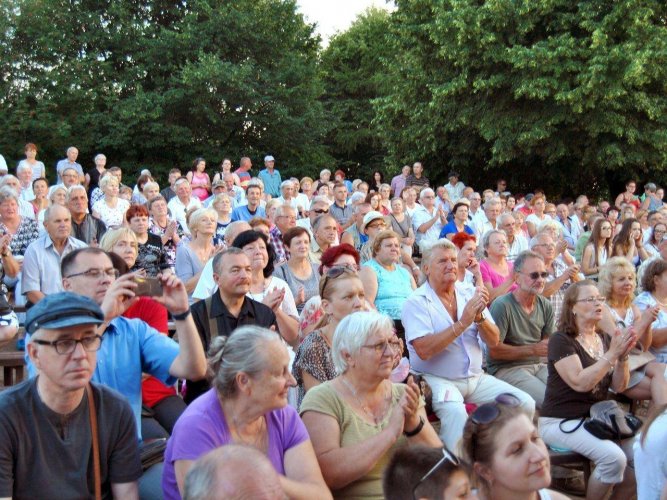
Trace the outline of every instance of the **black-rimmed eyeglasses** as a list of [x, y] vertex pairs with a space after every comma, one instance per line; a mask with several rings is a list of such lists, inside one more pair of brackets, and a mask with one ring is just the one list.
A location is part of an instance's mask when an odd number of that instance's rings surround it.
[[101, 347], [103, 337], [99, 335], [94, 335], [92, 336], [87, 336], [80, 339], [61, 339], [53, 341], [47, 341], [39, 339], [33, 339], [30, 341], [40, 345], [44, 345], [54, 347], [57, 353], [61, 355], [67, 355], [73, 353], [80, 342], [85, 351], [92, 352], [98, 351]]
[[100, 279], [104, 275], [110, 278], [118, 278], [120, 274], [118, 270], [114, 268], [104, 269], [96, 269], [92, 268], [82, 272], [71, 274], [64, 278], [69, 278], [81, 276], [92, 279]]

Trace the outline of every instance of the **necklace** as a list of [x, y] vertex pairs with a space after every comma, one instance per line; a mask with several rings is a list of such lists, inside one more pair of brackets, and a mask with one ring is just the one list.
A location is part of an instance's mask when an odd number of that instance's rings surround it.
[[603, 347], [599, 335], [595, 334], [593, 345], [589, 344], [588, 341], [584, 335], [580, 333], [576, 337], [579, 342], [590, 357], [597, 360], [600, 359], [603, 353]]
[[450, 300], [447, 300], [443, 294], [442, 299], [450, 309], [454, 307], [455, 299], [456, 297], [454, 292]]
[[370, 407], [362, 402], [357, 393], [357, 392], [351, 383], [347, 381], [344, 377], [340, 377], [341, 381], [356, 400], [358, 405], [362, 410], [376, 425], [382, 421], [385, 415], [387, 408], [387, 404], [391, 398], [391, 394], [390, 392], [385, 395], [384, 402], [381, 411], [378, 415], [370, 409]]

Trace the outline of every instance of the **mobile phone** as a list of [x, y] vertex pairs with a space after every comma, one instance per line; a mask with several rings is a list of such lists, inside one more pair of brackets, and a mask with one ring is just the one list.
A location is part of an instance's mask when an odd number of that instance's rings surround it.
[[160, 282], [157, 278], [136, 276], [135, 281], [138, 285], [134, 293], [138, 296], [162, 296], [163, 292], [162, 286]]

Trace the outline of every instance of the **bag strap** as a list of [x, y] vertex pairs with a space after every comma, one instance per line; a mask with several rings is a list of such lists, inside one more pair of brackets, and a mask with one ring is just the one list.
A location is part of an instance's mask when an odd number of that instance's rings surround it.
[[209, 343], [218, 335], [218, 331], [217, 322], [214, 318], [211, 317], [212, 301], [213, 296], [210, 296], [205, 299], [206, 312], [206, 316], [208, 320], [210, 336]]
[[[559, 429], [564, 433], [569, 434], [573, 433], [579, 429], [584, 423], [587, 417], [583, 417], [579, 419], [577, 418], [566, 418], [562, 420], [559, 424]], [[572, 421], [577, 421], [575, 420], [579, 420], [579, 422], [573, 429], [569, 430], [564, 430], [562, 426], [565, 423]]]
[[89, 417], [91, 429], [93, 454], [95, 491], [95, 500], [101, 500], [102, 497], [101, 492], [101, 482], [100, 459], [97, 418], [93, 393], [90, 383], [86, 385], [86, 391], [88, 399], [89, 413]]

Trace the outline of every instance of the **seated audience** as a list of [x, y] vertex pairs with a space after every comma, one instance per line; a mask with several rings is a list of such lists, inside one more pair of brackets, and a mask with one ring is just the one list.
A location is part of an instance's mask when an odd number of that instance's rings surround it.
[[667, 498], [667, 469], [666, 465], [667, 435], [667, 405], [662, 405], [653, 409], [634, 444], [634, 464], [637, 487], [637, 496], [638, 500], [651, 499], [660, 499]]
[[667, 261], [660, 259], [656, 259], [648, 264], [642, 278], [642, 286], [643, 292], [638, 295], [634, 300], [634, 304], [643, 314], [649, 309], [658, 307], [658, 313], [656, 318], [652, 325], [652, 330], [650, 350], [656, 357], [656, 361], [660, 363], [667, 363], [667, 312], [663, 306], [667, 301]]
[[149, 222], [149, 212], [145, 205], [134, 204], [130, 206], [125, 216], [130, 229], [134, 232], [138, 245], [138, 254], [135, 262], [132, 268], [133, 271], [144, 270], [148, 277], [155, 277], [163, 270], [169, 268], [166, 258], [166, 254], [163, 248], [161, 237], [155, 234], [148, 232]]
[[294, 297], [298, 313], [301, 313], [307, 301], [317, 294], [319, 283], [319, 276], [316, 265], [310, 259], [310, 248], [311, 238], [309, 233], [304, 227], [295, 227], [288, 230], [283, 236], [283, 243], [288, 251], [289, 256], [288, 261], [275, 268], [274, 275], [287, 283]]
[[191, 234], [190, 240], [179, 245], [176, 252], [175, 270], [178, 277], [184, 282], [187, 291], [192, 301], [192, 293], [197, 285], [203, 268], [207, 261], [217, 252], [222, 250], [221, 246], [217, 247], [212, 243], [216, 232], [217, 214], [213, 209], [206, 209], [200, 208], [194, 210], [189, 219], [189, 223]]
[[107, 175], [100, 180], [100, 188], [105, 196], [93, 205], [93, 216], [99, 219], [104, 223], [106, 227], [111, 229], [119, 227], [123, 224], [125, 213], [130, 206], [129, 202], [119, 197], [119, 182], [115, 176], [111, 175]]
[[612, 255], [612, 226], [610, 222], [603, 218], [597, 218], [594, 223], [588, 241], [585, 246], [581, 258], [581, 270], [587, 279], [597, 280], [600, 269]]
[[101, 220], [94, 217], [88, 212], [88, 197], [85, 188], [80, 185], [76, 185], [68, 189], [66, 203], [71, 215], [72, 231], [73, 236], [89, 245], [97, 245], [106, 231], [106, 226]]
[[507, 238], [504, 232], [499, 230], [491, 230], [484, 234], [482, 241], [482, 245], [484, 257], [480, 262], [480, 271], [484, 285], [488, 291], [490, 303], [498, 297], [514, 290], [517, 286], [514, 281], [513, 264], [507, 260], [508, 251]]

